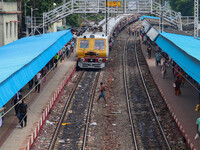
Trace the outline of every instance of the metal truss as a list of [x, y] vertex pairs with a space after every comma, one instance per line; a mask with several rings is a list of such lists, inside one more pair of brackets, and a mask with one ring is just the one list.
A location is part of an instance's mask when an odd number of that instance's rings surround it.
[[198, 5], [198, 1], [200, 0], [194, 0], [194, 38], [198, 39], [198, 25], [199, 23], [198, 18], [199, 14]]
[[[154, 0], [108, 0], [109, 2], [108, 13], [117, 14], [146, 14], [150, 13], [155, 15], [156, 16], [160, 17], [161, 11], [162, 10], [163, 10], [163, 14], [164, 20], [165, 20], [175, 25], [177, 25], [180, 30], [182, 30], [182, 27], [181, 14], [172, 10], [168, 8], [164, 8], [160, 9], [161, 5]], [[43, 28], [43, 32], [45, 32], [45, 28], [54, 23], [72, 14], [76, 14], [97, 13], [106, 13], [106, 0], [71, 0], [66, 3], [48, 12], [43, 14], [43, 24], [38, 26]]]
[[182, 30], [182, 26], [181, 13], [179, 12], [177, 12], [165, 7], [162, 7], [159, 3], [155, 2], [152, 2], [152, 9], [151, 14], [153, 14], [158, 17], [160, 17], [161, 11], [163, 11], [163, 19], [168, 22], [173, 23], [171, 24], [177, 25], [178, 29], [181, 30]]

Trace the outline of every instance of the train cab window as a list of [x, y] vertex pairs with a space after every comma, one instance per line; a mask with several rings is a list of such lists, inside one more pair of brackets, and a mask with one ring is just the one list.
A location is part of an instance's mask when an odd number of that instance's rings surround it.
[[95, 49], [104, 49], [105, 43], [105, 41], [103, 40], [95, 40]]
[[89, 40], [80, 40], [80, 48], [89, 48]]

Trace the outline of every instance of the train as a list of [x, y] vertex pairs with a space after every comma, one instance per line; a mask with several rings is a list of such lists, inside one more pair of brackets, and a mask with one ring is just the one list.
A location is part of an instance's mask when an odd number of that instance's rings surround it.
[[77, 63], [77, 67], [80, 68], [87, 68], [100, 69], [104, 68], [108, 59], [109, 54], [109, 50], [112, 45], [113, 42], [114, 44], [114, 39], [123, 28], [128, 24], [138, 19], [138, 15], [119, 15], [121, 16], [113, 17], [114, 18], [109, 17], [107, 20], [107, 33], [106, 30], [106, 20], [104, 19], [100, 21], [98, 25], [88, 28], [88, 30], [76, 39], [76, 46], [75, 50], [76, 50]]

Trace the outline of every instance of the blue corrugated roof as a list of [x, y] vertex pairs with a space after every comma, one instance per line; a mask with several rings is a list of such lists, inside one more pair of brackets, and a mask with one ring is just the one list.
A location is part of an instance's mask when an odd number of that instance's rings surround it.
[[196, 39], [195, 39], [191, 36], [187, 36], [175, 34], [167, 33], [160, 33], [160, 34], [156, 40], [156, 42], [171, 58], [188, 74], [200, 84], [200, 41]]
[[34, 36], [23, 38], [2, 47], [0, 47], [0, 55], [1, 59], [0, 64], [0, 108], [8, 102], [14, 95], [18, 91], [23, 87], [34, 77], [36, 73], [40, 71], [53, 57], [72, 37], [70, 30], [63, 31]]
[[142, 15], [144, 16], [140, 17], [140, 20], [143, 20], [145, 18], [155, 19], [159, 19], [159, 17], [150, 16]]
[[159, 34], [171, 41], [173, 41], [173, 43], [184, 51], [191, 56], [197, 59], [198, 60], [200, 60], [200, 40], [194, 39], [194, 37], [193, 36], [189, 36], [176, 34], [168, 33], [164, 32]]

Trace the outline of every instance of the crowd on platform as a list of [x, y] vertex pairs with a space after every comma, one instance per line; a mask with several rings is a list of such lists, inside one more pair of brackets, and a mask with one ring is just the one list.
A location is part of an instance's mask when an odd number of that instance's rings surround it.
[[[74, 48], [77, 36], [80, 35], [81, 32], [72, 32], [73, 37], [72, 38], [69, 42], [65, 44], [63, 48], [57, 53], [56, 54], [32, 79], [28, 82], [28, 86], [29, 90], [33, 90], [35, 92], [41, 93], [40, 92], [40, 84], [44, 82], [46, 82], [46, 76], [48, 73], [49, 72], [54, 70], [54, 68], [56, 68], [59, 61], [60, 59], [60, 64], [66, 58], [70, 57], [71, 54], [74, 50]], [[14, 95], [11, 102], [13, 105], [15, 111], [15, 115], [16, 115], [19, 121], [19, 125], [22, 127], [25, 127], [27, 123], [27, 113], [28, 107], [21, 93], [22, 93], [22, 89]], [[2, 126], [3, 118], [5, 117], [1, 117], [4, 115], [6, 107], [4, 105], [4, 107], [0, 109], [0, 127]], [[24, 121], [24, 125], [23, 123]], [[33, 89], [34, 87], [34, 90]]]
[[[155, 57], [155, 65], [160, 67], [159, 68], [161, 73], [162, 78], [164, 79], [167, 75], [167, 67], [168, 69], [171, 65], [172, 71], [172, 73], [174, 78], [174, 82], [172, 86], [173, 86], [175, 95], [178, 96], [182, 95], [181, 94], [181, 88], [185, 87], [184, 86], [185, 80], [191, 80], [198, 86], [196, 86], [200, 91], [200, 85], [185, 72], [170, 56], [166, 53], [154, 42], [149, 39], [144, 33], [140, 34], [142, 38], [143, 44], [146, 44], [147, 46], [147, 54], [149, 59], [151, 59], [152, 51], [152, 49], [154, 49]], [[199, 102], [198, 102], [200, 105], [200, 93], [199, 96]], [[143, 38], [146, 37], [146, 40]], [[160, 60], [163, 59], [163, 61]]]

